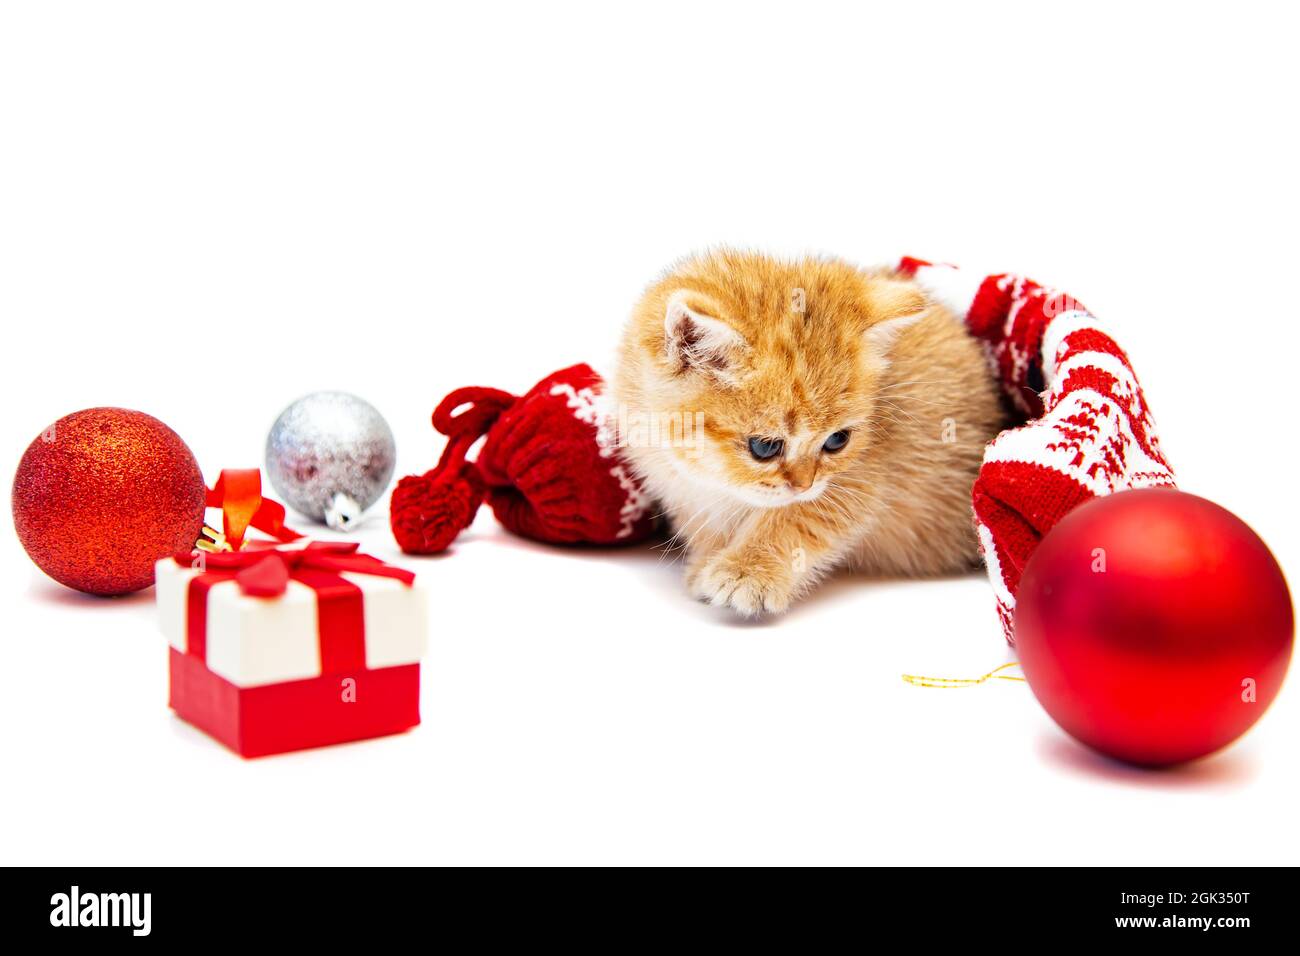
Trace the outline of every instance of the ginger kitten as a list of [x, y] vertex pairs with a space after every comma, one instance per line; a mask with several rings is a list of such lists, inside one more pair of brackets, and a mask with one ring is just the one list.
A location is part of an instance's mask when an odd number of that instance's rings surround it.
[[979, 560], [969, 498], [986, 442], [1007, 423], [981, 348], [957, 317], [927, 298], [913, 282], [888, 271], [864, 271], [838, 259], [783, 261], [757, 254], [725, 250], [685, 259], [650, 287], [632, 315], [622, 344], [614, 389], [623, 453], [668, 517], [686, 553], [686, 583], [692, 595], [747, 615], [782, 611], [830, 570], [847, 565], [877, 574], [929, 575], [968, 569]]

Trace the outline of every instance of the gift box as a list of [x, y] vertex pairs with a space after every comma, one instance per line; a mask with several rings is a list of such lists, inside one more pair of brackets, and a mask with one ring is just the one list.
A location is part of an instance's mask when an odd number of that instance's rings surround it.
[[297, 541], [290, 544], [251, 542], [238, 551], [201, 552], [160, 561], [156, 567], [157, 603], [161, 626], [170, 643], [170, 705], [179, 716], [247, 758], [397, 733], [419, 724], [419, 669], [427, 638], [427, 599], [411, 573], [358, 552], [356, 543]]

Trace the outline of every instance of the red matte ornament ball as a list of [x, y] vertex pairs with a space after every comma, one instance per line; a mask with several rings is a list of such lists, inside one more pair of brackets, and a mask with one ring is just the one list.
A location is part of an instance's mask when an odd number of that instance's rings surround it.
[[15, 528], [28, 555], [46, 574], [68, 587], [96, 595], [122, 595], [152, 585], [156, 560], [191, 549], [202, 532], [206, 489], [195, 457], [178, 435], [158, 419], [138, 411], [104, 407], [81, 410], [58, 420], [32, 442], [21, 459], [13, 482], [12, 505]]
[[1070, 513], [1047, 534], [1027, 564], [1017, 597], [1015, 636], [1021, 666], [1033, 693], [1055, 721], [1075, 738], [1105, 754], [1137, 765], [1168, 766], [1210, 754], [1237, 739], [1258, 720], [1280, 689], [1292, 653], [1294, 626], [1291, 598], [1281, 570], [1264, 542], [1239, 518], [1210, 501], [1171, 489], [1130, 490], [1093, 500]]

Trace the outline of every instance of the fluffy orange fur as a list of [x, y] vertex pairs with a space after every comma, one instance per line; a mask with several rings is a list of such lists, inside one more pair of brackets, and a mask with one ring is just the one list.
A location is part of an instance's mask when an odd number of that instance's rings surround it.
[[[680, 261], [647, 290], [626, 328], [613, 389], [624, 454], [671, 521], [675, 538], [687, 551], [686, 580], [692, 595], [747, 615], [782, 611], [829, 570], [846, 565], [877, 574], [929, 575], [969, 569], [978, 559], [969, 498], [985, 444], [1006, 422], [983, 352], [956, 316], [929, 300], [913, 282], [889, 271], [866, 271], [832, 258], [783, 261], [760, 254], [723, 250]], [[781, 452], [761, 461], [751, 449], [750, 438], [758, 439]], [[826, 447], [827, 439], [846, 430], [849, 440], [837, 451]]]

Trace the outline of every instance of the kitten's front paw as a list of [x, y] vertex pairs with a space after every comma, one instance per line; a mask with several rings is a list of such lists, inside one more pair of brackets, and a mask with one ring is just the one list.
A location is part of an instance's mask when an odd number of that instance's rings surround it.
[[751, 551], [737, 553], [724, 552], [713, 557], [688, 578], [688, 584], [694, 596], [714, 605], [727, 607], [745, 616], [753, 616], [765, 613], [781, 613], [789, 607], [793, 596], [793, 576], [772, 555]]

